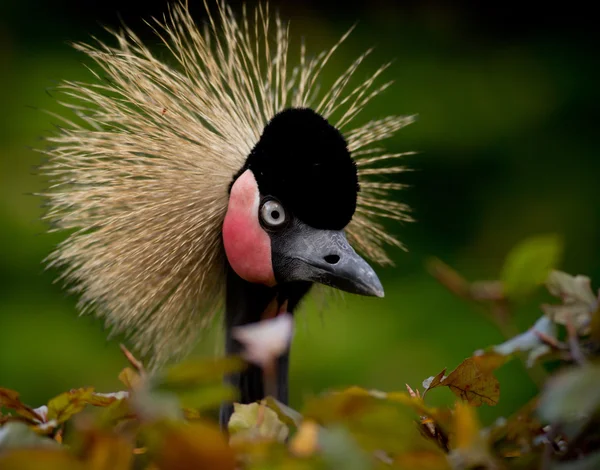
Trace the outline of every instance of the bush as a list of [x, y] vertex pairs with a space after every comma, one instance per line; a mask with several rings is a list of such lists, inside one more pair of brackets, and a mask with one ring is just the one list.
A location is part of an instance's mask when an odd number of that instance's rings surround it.
[[[309, 398], [300, 413], [269, 397], [259, 403], [236, 406], [226, 434], [217, 426], [214, 412], [222, 401], [235, 400], [235, 391], [223, 384], [222, 376], [243, 369], [245, 362], [235, 357], [187, 361], [159, 373], [150, 373], [124, 346], [122, 350], [132, 364], [118, 376], [126, 390], [107, 394], [86, 387], [63, 393], [37, 409], [22, 403], [17, 392], [0, 388], [0, 450], [0, 469], [98, 470], [153, 469], [272, 469], [329, 468], [357, 470], [376, 468], [427, 469], [522, 469], [537, 468], [565, 470], [600, 469], [600, 366], [594, 362], [600, 349], [600, 318], [598, 296], [592, 291], [589, 278], [553, 270], [560, 257], [561, 241], [552, 235], [529, 239], [512, 249], [498, 281], [469, 282], [440, 260], [430, 261], [430, 272], [449, 290], [479, 307], [507, 336], [506, 342], [477, 352], [448, 373], [445, 369], [423, 381], [422, 386], [407, 385], [407, 391], [386, 392], [353, 387]], [[541, 388], [540, 394], [512, 415], [484, 428], [479, 424], [476, 408], [483, 405], [494, 406], [500, 398], [500, 384], [493, 372], [512, 358], [521, 359]], [[558, 303], [541, 306], [541, 317], [529, 330], [515, 335], [513, 306], [544, 283], [549, 293], [559, 299]], [[436, 408], [426, 405], [429, 390], [444, 387], [458, 398], [452, 408]]]

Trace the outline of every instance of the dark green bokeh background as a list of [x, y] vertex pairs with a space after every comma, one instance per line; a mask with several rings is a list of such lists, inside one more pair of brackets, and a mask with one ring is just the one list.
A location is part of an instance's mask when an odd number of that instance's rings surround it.
[[[280, 7], [284, 18], [292, 20], [292, 34], [304, 35], [312, 52], [331, 45], [356, 20], [359, 26], [328, 67], [330, 79], [368, 46], [377, 46], [362, 75], [386, 60], [395, 60], [386, 75], [396, 84], [367, 109], [364, 119], [392, 113], [420, 115], [417, 123], [401, 131], [387, 146], [394, 151], [418, 150], [421, 154], [406, 159], [414, 171], [398, 179], [413, 186], [400, 196], [413, 207], [418, 223], [397, 228], [410, 251], [393, 253], [398, 267], [380, 270], [387, 296], [384, 300], [347, 297], [326, 308], [320, 317], [313, 307], [299, 319], [292, 364], [292, 404], [297, 405], [303, 395], [329, 387], [353, 384], [390, 390], [403, 389], [405, 382], [418, 387], [422, 380], [445, 367], [452, 368], [478, 348], [502, 341], [501, 335], [466, 304], [452, 296], [430, 278], [423, 265], [428, 256], [439, 256], [472, 278], [495, 278], [510, 247], [522, 238], [539, 233], [563, 234], [566, 248], [563, 269], [600, 278], [600, 199], [596, 193], [600, 162], [598, 158], [598, 29], [591, 11], [579, 10], [576, 4], [530, 11], [503, 2], [501, 10], [473, 9], [466, 3], [404, 2], [369, 1], [337, 7], [333, 2], [283, 2]], [[0, 0], [0, 386], [17, 389], [34, 406], [69, 388], [92, 384], [105, 392], [119, 387], [115, 377], [124, 363], [116, 341], [108, 341], [99, 320], [76, 317], [75, 299], [67, 296], [52, 282], [57, 273], [44, 271], [41, 262], [62, 236], [44, 234], [39, 199], [26, 194], [42, 189], [42, 180], [31, 171], [41, 158], [29, 146], [40, 146], [39, 137], [52, 129], [53, 118], [32, 108], [59, 109], [46, 90], [62, 79], [90, 79], [82, 63], [87, 60], [70, 49], [68, 42], [106, 36], [100, 25], [118, 26], [120, 18], [151, 40], [141, 20], [166, 11], [165, 1], [148, 2]], [[515, 363], [501, 369], [502, 397], [498, 407], [482, 410], [486, 420], [511, 411], [536, 391], [520, 365]], [[519, 307], [517, 322], [524, 329], [539, 315], [539, 297]], [[452, 402], [451, 393], [441, 389], [430, 396], [436, 402]], [[198, 350], [210, 353], [215, 346], [208, 339]], [[192, 2], [200, 19], [202, 10]]]

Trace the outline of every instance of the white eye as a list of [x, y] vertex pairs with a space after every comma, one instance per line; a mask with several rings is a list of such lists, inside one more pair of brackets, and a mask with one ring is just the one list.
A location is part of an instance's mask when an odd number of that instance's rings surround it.
[[280, 226], [285, 223], [286, 219], [285, 211], [282, 205], [278, 202], [274, 200], [267, 200], [262, 206], [260, 210], [260, 214], [263, 222], [267, 227], [276, 227]]

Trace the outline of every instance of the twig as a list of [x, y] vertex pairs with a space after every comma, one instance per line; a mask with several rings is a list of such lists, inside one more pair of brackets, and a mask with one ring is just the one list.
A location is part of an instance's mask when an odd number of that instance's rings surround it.
[[568, 343], [572, 358], [578, 365], [586, 365], [587, 361], [579, 343], [578, 335], [575, 327], [572, 322], [571, 318], [569, 318], [566, 323], [566, 328], [568, 335]]
[[143, 363], [137, 359], [135, 357], [126, 347], [125, 345], [121, 344], [120, 345], [121, 350], [127, 359], [137, 372], [143, 377], [147, 374], [146, 373]]
[[561, 350], [566, 350], [570, 348], [566, 344], [547, 334], [541, 331], [533, 329], [533, 332], [541, 341], [549, 346], [554, 349]]
[[550, 425], [550, 429], [546, 434], [547, 442], [543, 454], [542, 459], [541, 470], [550, 470], [552, 466], [552, 457], [556, 451], [555, 441], [559, 434], [560, 430], [560, 426], [557, 422], [556, 424]]

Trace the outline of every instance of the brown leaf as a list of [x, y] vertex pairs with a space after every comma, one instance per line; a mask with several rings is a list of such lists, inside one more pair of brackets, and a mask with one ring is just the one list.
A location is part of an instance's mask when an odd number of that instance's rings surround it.
[[39, 423], [44, 421], [43, 417], [38, 414], [30, 407], [21, 402], [19, 393], [10, 389], [0, 388], [0, 408], [4, 407], [13, 411], [30, 421]]
[[133, 446], [131, 441], [121, 436], [89, 427], [82, 429], [79, 436], [82, 440], [80, 448], [80, 456], [85, 462], [87, 470], [129, 470], [133, 461]]
[[449, 387], [452, 392], [463, 400], [474, 406], [479, 406], [485, 403], [492, 406], [496, 405], [499, 399], [500, 391], [500, 386], [498, 381], [493, 374], [494, 370], [505, 362], [506, 358], [498, 354], [492, 353], [489, 353], [478, 356], [476, 356], [465, 359], [460, 365], [445, 378], [439, 378], [443, 376], [443, 371], [432, 379], [426, 390], [430, 390], [442, 386]]
[[0, 469], [5, 470], [86, 470], [87, 467], [63, 450], [37, 449], [19, 449], [0, 454]]
[[427, 391], [440, 385], [442, 381], [445, 377], [446, 372], [446, 368], [445, 367], [442, 371], [435, 376], [432, 376], [425, 380], [424, 380], [422, 384], [425, 390], [424, 391], [423, 395], [424, 397]]
[[160, 446], [156, 460], [157, 467], [162, 470], [195, 470], [199, 469], [224, 470], [235, 470], [236, 466], [235, 457], [224, 436], [217, 427], [202, 423], [197, 422], [178, 426], [168, 425], [161, 431]]
[[453, 470], [449, 462], [444, 453], [430, 450], [421, 450], [417, 451], [408, 451], [395, 457], [393, 468], [407, 470]]
[[535, 413], [539, 400], [536, 396], [507, 419], [499, 420], [490, 430], [488, 440], [491, 444], [496, 446], [501, 449], [502, 455], [519, 452], [525, 447], [533, 447], [535, 437], [543, 434], [542, 426]]
[[599, 307], [592, 313], [592, 317], [590, 327], [590, 333], [592, 340], [597, 341], [595, 342], [600, 342], [600, 304]]
[[562, 299], [563, 305], [543, 305], [542, 307], [546, 315], [556, 323], [566, 325], [570, 320], [579, 332], [588, 327], [593, 314], [598, 308], [598, 299], [591, 288], [591, 282], [589, 278], [581, 275], [573, 276], [563, 272], [557, 271], [553, 271], [548, 278], [547, 283], [547, 288], [551, 294]]

